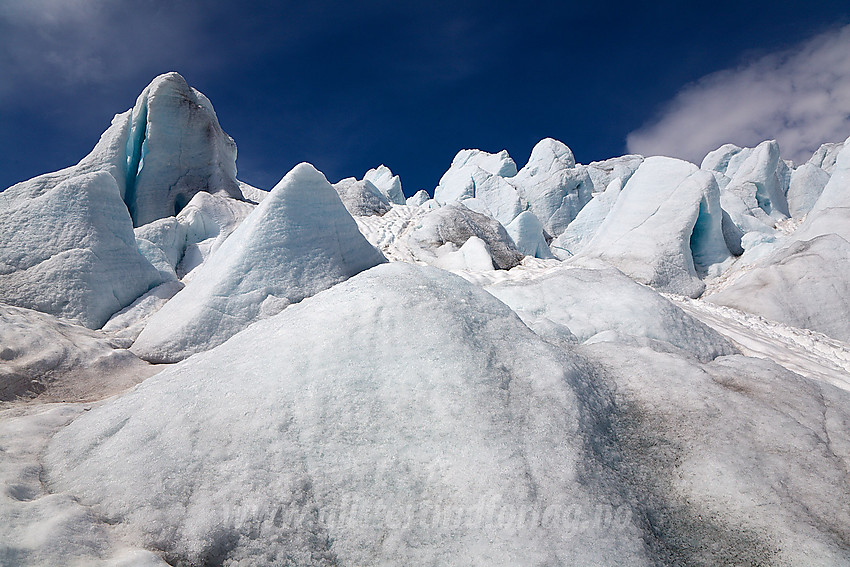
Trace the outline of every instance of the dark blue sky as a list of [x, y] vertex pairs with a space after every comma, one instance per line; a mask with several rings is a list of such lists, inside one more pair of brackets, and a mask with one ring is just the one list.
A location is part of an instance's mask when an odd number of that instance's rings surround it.
[[212, 100], [223, 128], [237, 141], [239, 178], [267, 190], [298, 161], [310, 161], [334, 181], [384, 163], [401, 176], [406, 195], [422, 187], [431, 191], [459, 148], [507, 149], [521, 167], [535, 142], [547, 135], [563, 140], [583, 163], [626, 153], [626, 135], [652, 120], [685, 85], [708, 74], [790, 46], [850, 22], [850, 4], [846, 1], [798, 2], [577, 2], [283, 2], [32, 0], [2, 0], [0, 18], [0, 187], [75, 163], [89, 151], [114, 114], [131, 107], [137, 95], [155, 75], [175, 69]]

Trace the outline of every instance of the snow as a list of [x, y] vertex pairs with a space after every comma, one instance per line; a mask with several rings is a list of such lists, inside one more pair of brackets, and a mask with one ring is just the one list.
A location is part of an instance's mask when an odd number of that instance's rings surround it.
[[162, 281], [162, 277], [137, 249], [130, 219], [114, 179], [103, 170], [74, 176], [35, 196], [0, 194], [0, 292], [0, 301], [13, 305], [38, 310], [93, 329], [101, 327], [110, 316]]
[[[597, 434], [593, 412], [604, 403], [575, 357], [536, 338], [507, 307], [482, 290], [443, 271], [397, 263], [374, 268], [255, 325], [218, 348], [160, 373], [126, 394], [86, 413], [54, 435], [45, 458], [45, 479], [52, 492], [72, 494], [98, 514], [125, 527], [128, 543], [163, 550], [171, 562], [302, 563], [361, 565], [394, 564], [533, 565], [650, 565], [640, 531], [608, 486], [582, 475], [593, 455], [587, 443]], [[517, 527], [504, 513], [541, 507], [587, 519], [586, 525], [569, 527], [557, 520]], [[596, 523], [600, 513], [613, 520]]]
[[850, 391], [850, 345], [811, 330], [793, 327], [736, 309], [718, 305], [702, 300], [695, 300], [669, 294], [668, 298], [684, 310], [730, 340], [745, 355], [771, 360], [796, 373]]
[[66, 400], [99, 399], [128, 388], [154, 372], [150, 366], [127, 351], [119, 348], [104, 336], [83, 327], [74, 325], [37, 311], [0, 304], [0, 402], [22, 397], [41, 395], [42, 399], [62, 399]]
[[713, 175], [681, 160], [662, 157], [652, 157], [646, 159], [627, 183], [618, 199], [593, 238], [581, 252], [583, 256], [603, 259], [638, 281], [662, 290], [695, 297], [702, 293], [704, 286], [696, 271], [710, 272], [729, 258], [729, 252], [723, 239], [718, 188]]
[[366, 179], [359, 181], [354, 178], [346, 178], [333, 185], [349, 213], [354, 216], [384, 215], [392, 206], [388, 199], [373, 183]]
[[368, 170], [364, 176], [363, 181], [371, 182], [384, 196], [389, 203], [403, 205], [405, 204], [405, 199], [401, 183], [399, 176], [393, 174], [389, 168], [382, 164], [377, 168]]
[[564, 267], [550, 271], [529, 282], [505, 282], [485, 287], [491, 293], [514, 310], [530, 328], [545, 338], [557, 341], [569, 340], [572, 335], [577, 342], [591, 342], [597, 339], [606, 340], [612, 338], [618, 342], [627, 342], [636, 339], [651, 339], [650, 346], [662, 342], [681, 349], [703, 361], [709, 361], [720, 355], [735, 354], [735, 349], [724, 339], [650, 288], [637, 284], [620, 272], [601, 263], [585, 263], [583, 267]]
[[284, 308], [385, 260], [383, 256], [365, 240], [329, 182], [312, 165], [301, 163], [291, 170], [198, 271], [187, 285], [150, 318], [131, 349], [142, 358], [152, 362], [174, 362], [217, 345], [255, 321], [276, 314]]
[[517, 216], [506, 228], [507, 232], [516, 245], [518, 249], [522, 254], [544, 259], [554, 258], [545, 239], [543, 226], [535, 215], [529, 211], [524, 211]]

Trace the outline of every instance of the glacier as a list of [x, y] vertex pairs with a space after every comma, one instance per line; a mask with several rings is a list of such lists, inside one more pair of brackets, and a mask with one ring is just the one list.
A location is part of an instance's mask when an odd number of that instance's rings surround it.
[[661, 156], [626, 155], [582, 164], [562, 141], [543, 137], [520, 165], [504, 150], [459, 150], [433, 191], [408, 191], [387, 164], [331, 182], [311, 164], [297, 164], [272, 188], [253, 187], [237, 178], [235, 142], [222, 130], [211, 101], [176, 73], [165, 73], [144, 88], [131, 109], [116, 115], [90, 153], [75, 165], [5, 188], [0, 198], [0, 565], [540, 565], [850, 565], [850, 205], [850, 142], [825, 141], [804, 164], [787, 161], [773, 139], [748, 148], [726, 143], [696, 164]]

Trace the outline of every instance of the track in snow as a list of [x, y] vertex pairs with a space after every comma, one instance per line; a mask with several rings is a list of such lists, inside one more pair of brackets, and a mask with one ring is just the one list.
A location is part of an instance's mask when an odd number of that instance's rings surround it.
[[744, 355], [772, 360], [792, 371], [807, 377], [829, 383], [850, 392], [850, 345], [814, 331], [792, 327], [732, 308], [670, 294], [663, 294], [691, 315], [715, 330], [734, 343]]

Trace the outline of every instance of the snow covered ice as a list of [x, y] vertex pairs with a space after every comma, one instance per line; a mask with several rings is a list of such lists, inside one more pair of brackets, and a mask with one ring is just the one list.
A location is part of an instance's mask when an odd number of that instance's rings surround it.
[[805, 164], [787, 162], [775, 140], [747, 148], [727, 144], [708, 154], [699, 166], [675, 158], [626, 155], [581, 165], [568, 145], [548, 137], [537, 143], [521, 168], [506, 151], [460, 150], [432, 193], [403, 189], [402, 180], [386, 164], [332, 183], [310, 163], [296, 165], [270, 192], [237, 180], [235, 143], [221, 128], [211, 102], [175, 72], [156, 77], [127, 112], [117, 114], [90, 154], [74, 165], [0, 191], [0, 564], [7, 565], [691, 565], [849, 565], [850, 561], [850, 177], [850, 142], [826, 141]]

